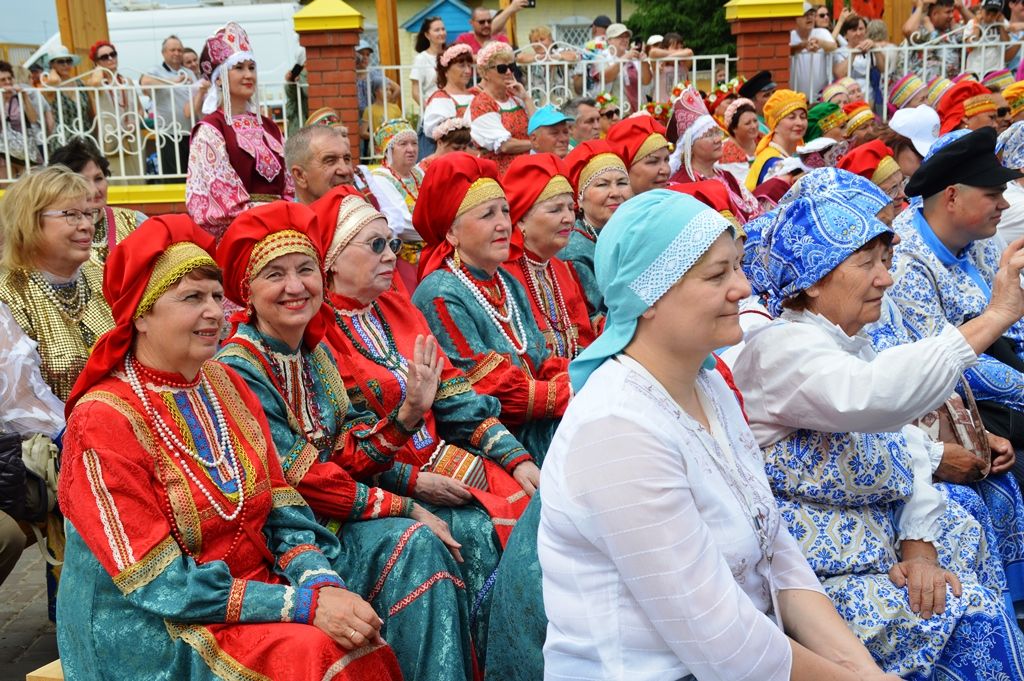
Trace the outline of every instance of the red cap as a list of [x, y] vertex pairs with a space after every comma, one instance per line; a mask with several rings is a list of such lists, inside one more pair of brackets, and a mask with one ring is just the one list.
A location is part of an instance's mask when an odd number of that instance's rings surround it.
[[510, 208], [510, 217], [514, 227], [536, 203], [566, 192], [572, 195], [573, 190], [568, 178], [568, 171], [564, 162], [552, 153], [520, 154], [511, 163], [503, 178], [504, 189]]
[[[445, 258], [452, 254], [453, 249], [446, 236], [467, 199], [472, 203], [478, 198], [490, 199], [504, 195], [496, 163], [464, 152], [453, 152], [439, 157], [429, 165], [422, 183], [413, 213], [413, 226], [426, 243], [420, 257], [419, 274], [420, 281], [431, 272], [443, 266]], [[515, 253], [516, 246], [513, 239], [511, 259], [518, 258], [521, 252]], [[468, 195], [475, 182], [477, 184], [476, 197]]]
[[858, 146], [849, 151], [840, 158], [837, 167], [844, 170], [854, 173], [872, 181], [877, 185], [881, 183], [899, 169], [894, 157], [894, 151], [883, 142], [876, 139]]
[[618, 154], [628, 168], [636, 161], [663, 147], [668, 147], [669, 143], [666, 137], [666, 128], [651, 116], [645, 115], [639, 115], [626, 118], [614, 124], [608, 131], [606, 140], [616, 154]]
[[[243, 212], [233, 221], [223, 235], [216, 251], [216, 261], [223, 271], [226, 297], [246, 309], [232, 316], [231, 322], [250, 322], [248, 305], [250, 301], [249, 285], [252, 278], [273, 259], [291, 253], [306, 253], [318, 260], [318, 266], [322, 264], [324, 254], [317, 215], [307, 206], [292, 201], [278, 200]], [[334, 321], [329, 309], [323, 305], [320, 315], [313, 318], [307, 327], [304, 339], [307, 347], [314, 347], [323, 337], [326, 325]]]
[[964, 119], [985, 112], [996, 112], [998, 107], [991, 93], [987, 88], [973, 80], [962, 80], [954, 85], [945, 92], [938, 104], [938, 111], [940, 118], [940, 134], [945, 134], [957, 128]]
[[86, 365], [77, 380], [65, 405], [65, 413], [69, 416], [76, 402], [91, 388], [103, 379], [121, 363], [130, 350], [135, 331], [134, 320], [158, 258], [172, 245], [185, 242], [194, 244], [213, 257], [214, 241], [212, 235], [198, 227], [187, 214], [170, 214], [153, 217], [145, 221], [110, 252], [104, 274], [103, 294], [110, 306], [115, 326], [98, 339], [91, 351]]

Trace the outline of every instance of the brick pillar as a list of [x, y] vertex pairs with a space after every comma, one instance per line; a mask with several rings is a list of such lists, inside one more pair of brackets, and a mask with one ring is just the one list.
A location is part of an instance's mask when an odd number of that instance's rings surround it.
[[772, 71], [773, 80], [782, 87], [788, 87], [790, 66], [789, 49], [789, 33], [795, 26], [794, 18], [803, 13], [803, 0], [731, 0], [725, 5], [727, 21], [731, 23], [731, 31], [737, 40], [738, 74], [749, 77], [761, 70]]
[[310, 113], [322, 107], [332, 107], [338, 111], [342, 122], [348, 127], [351, 135], [358, 136], [359, 115], [356, 88], [356, 70], [355, 47], [363, 27], [363, 18], [360, 13], [341, 0], [315, 0], [296, 13], [293, 18], [295, 30], [299, 35], [301, 45], [306, 49], [306, 68], [308, 80], [308, 105]]

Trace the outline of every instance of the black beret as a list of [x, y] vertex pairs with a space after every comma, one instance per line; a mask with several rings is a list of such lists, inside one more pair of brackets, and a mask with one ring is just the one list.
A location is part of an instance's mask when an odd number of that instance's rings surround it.
[[753, 100], [757, 93], [769, 88], [773, 89], [778, 86], [772, 81], [772, 75], [770, 71], [765, 70], [757, 73], [745, 82], [738, 90], [739, 96]]
[[918, 170], [914, 173], [906, 187], [906, 195], [927, 198], [942, 191], [947, 187], [959, 183], [976, 187], [995, 187], [1024, 176], [1021, 172], [1002, 167], [995, 153], [997, 134], [993, 127], [982, 127], [948, 144], [922, 163]]

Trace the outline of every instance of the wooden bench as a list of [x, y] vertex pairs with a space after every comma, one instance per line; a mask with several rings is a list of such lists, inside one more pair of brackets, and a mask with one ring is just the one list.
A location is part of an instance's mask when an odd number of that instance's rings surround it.
[[63, 681], [64, 676], [60, 660], [58, 659], [26, 675], [26, 681]]

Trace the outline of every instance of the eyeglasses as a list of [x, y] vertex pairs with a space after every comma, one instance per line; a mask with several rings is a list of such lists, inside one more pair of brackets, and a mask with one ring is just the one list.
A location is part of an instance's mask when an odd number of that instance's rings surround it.
[[817, 16], [820, 18], [828, 18], [829, 16], [830, 15], [826, 12], [824, 13], [819, 13]]
[[395, 238], [389, 239], [379, 236], [367, 242], [354, 242], [365, 245], [368, 245], [373, 253], [379, 255], [383, 253], [386, 247], [390, 249], [395, 255], [399, 252], [403, 243], [400, 238]]
[[69, 209], [67, 210], [44, 211], [39, 214], [48, 217], [64, 217], [68, 225], [72, 226], [84, 220], [87, 220], [91, 223], [95, 222], [99, 215], [99, 209], [91, 209], [87, 211], [82, 211], [75, 209]]
[[601, 113], [601, 116], [610, 120], [620, 116], [620, 111], [616, 109], [607, 111]]
[[996, 116], [999, 118], [1003, 118], [1008, 117], [1011, 111], [1010, 107], [999, 107], [996, 112]]
[[97, 55], [96, 60], [99, 61], [105, 61], [117, 58], [118, 56], [117, 51], [113, 51], [105, 54]]
[[894, 201], [902, 200], [905, 188], [910, 179], [905, 177], [901, 182], [886, 190], [884, 190], [888, 197]]
[[61, 58], [57, 59], [50, 60], [52, 64], [63, 65], [72, 65], [73, 60], [69, 58]]

